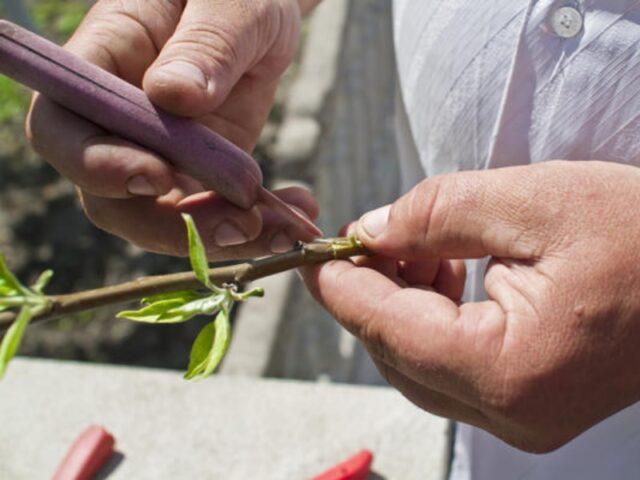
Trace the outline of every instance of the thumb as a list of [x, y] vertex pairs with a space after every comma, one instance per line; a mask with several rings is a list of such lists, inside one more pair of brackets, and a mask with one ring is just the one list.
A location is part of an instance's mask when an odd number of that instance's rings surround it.
[[515, 167], [481, 172], [462, 172], [425, 180], [394, 203], [366, 214], [357, 222], [356, 235], [373, 252], [394, 258], [412, 260], [431, 258], [448, 258], [467, 259], [488, 256], [523, 259], [536, 257], [542, 254], [549, 232], [544, 230], [549, 228], [539, 209], [533, 207], [531, 199], [536, 198], [536, 182], [532, 177], [532, 167]]
[[[154, 103], [176, 114], [193, 117], [202, 116], [218, 108], [226, 99], [232, 89], [244, 74], [255, 68], [256, 74], [265, 80], [277, 78], [287, 66], [294, 52], [298, 31], [299, 13], [282, 17], [278, 15], [276, 2], [230, 2], [222, 0], [190, 0], [186, 6], [175, 33], [164, 46], [157, 59], [146, 73], [143, 84], [144, 89]], [[258, 70], [257, 66], [274, 49], [279, 49], [271, 56], [277, 58], [266, 68]], [[281, 25], [285, 20], [292, 25]], [[292, 37], [283, 40], [282, 36]]]

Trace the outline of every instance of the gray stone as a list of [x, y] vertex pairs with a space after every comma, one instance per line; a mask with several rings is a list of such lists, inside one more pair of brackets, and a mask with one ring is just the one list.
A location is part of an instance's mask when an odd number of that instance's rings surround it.
[[117, 438], [117, 450], [124, 456], [108, 479], [205, 479], [303, 479], [318, 474], [363, 448], [371, 449], [375, 453], [374, 470], [381, 478], [408, 480], [441, 480], [446, 468], [446, 421], [420, 411], [394, 391], [384, 388], [344, 386], [249, 379], [218, 376], [195, 384], [183, 381], [179, 373], [118, 367], [91, 366], [71, 363], [20, 359], [13, 364], [0, 388], [0, 479], [20, 480], [49, 478], [77, 435], [90, 424], [102, 424]]
[[315, 152], [321, 132], [320, 124], [314, 119], [309, 117], [287, 117], [280, 129], [277, 140], [272, 151], [272, 155], [278, 162], [283, 164], [306, 161]]
[[288, 114], [300, 117], [311, 117], [318, 116], [324, 108], [327, 97], [332, 90], [335, 82], [344, 29], [348, 16], [349, 4], [348, 0], [324, 0], [317, 8], [309, 20], [308, 34], [302, 55], [302, 59], [299, 71], [288, 97], [286, 106]]

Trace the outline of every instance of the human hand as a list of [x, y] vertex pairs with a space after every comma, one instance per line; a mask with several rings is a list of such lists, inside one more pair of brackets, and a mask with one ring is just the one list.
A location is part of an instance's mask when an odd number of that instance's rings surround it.
[[[411, 400], [425, 410], [483, 428], [516, 447], [531, 452], [547, 452], [561, 446], [596, 423], [640, 399], [640, 217], [640, 170], [632, 166], [595, 162], [550, 162], [542, 164], [480, 172], [464, 172], [426, 180], [394, 204], [364, 216], [354, 229], [365, 245], [381, 257], [366, 260], [364, 268], [343, 260], [304, 270], [303, 274], [313, 294], [347, 328], [363, 341], [385, 378]], [[440, 259], [478, 258], [492, 256], [484, 278], [488, 301], [462, 304], [457, 301], [464, 285], [464, 276], [453, 261]]]
[[[224, 136], [248, 152], [253, 149], [271, 108], [279, 77], [290, 62], [297, 46], [301, 11], [312, 7], [313, 2], [290, 0], [202, 0], [175, 1], [102, 0], [95, 5], [65, 48], [144, 89], [154, 103], [171, 112], [193, 118]], [[150, 251], [179, 255], [186, 255], [186, 239], [180, 213], [188, 212], [194, 216], [206, 241], [210, 257], [218, 259], [251, 256], [288, 249], [297, 238], [278, 215], [259, 206], [244, 211], [212, 192], [206, 192], [196, 180], [173, 170], [170, 165], [154, 153], [103, 130], [36, 94], [27, 123], [27, 131], [33, 145], [58, 171], [72, 180], [78, 187], [82, 204], [89, 218], [98, 226]], [[311, 217], [317, 216], [317, 204], [305, 189], [289, 188], [275, 193]]]

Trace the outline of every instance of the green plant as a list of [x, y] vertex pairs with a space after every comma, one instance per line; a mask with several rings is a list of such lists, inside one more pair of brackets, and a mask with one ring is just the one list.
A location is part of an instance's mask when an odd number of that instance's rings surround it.
[[75, 0], [71, 1], [49, 0], [41, 0], [34, 3], [31, 9], [35, 22], [39, 29], [50, 32], [59, 37], [65, 38], [71, 35], [79, 25], [86, 14], [89, 7], [88, 2]]
[[256, 279], [305, 265], [367, 253], [362, 244], [353, 238], [326, 239], [302, 245], [290, 252], [222, 267], [210, 269], [206, 257], [205, 249], [193, 220], [189, 215], [183, 215], [188, 235], [191, 272], [144, 278], [110, 287], [58, 296], [46, 296], [43, 291], [53, 275], [51, 271], [44, 272], [33, 286], [26, 287], [11, 273], [0, 255], [0, 330], [7, 329], [0, 345], [0, 380], [18, 350], [25, 331], [31, 323], [38, 323], [65, 315], [86, 311], [103, 306], [141, 299], [141, 309], [122, 311], [117, 317], [132, 321], [156, 324], [182, 323], [202, 314], [213, 319], [200, 331], [193, 344], [185, 379], [199, 380], [212, 374], [223, 359], [230, 343], [231, 335], [230, 314], [235, 303], [265, 295], [260, 287], [242, 293], [237, 286], [242, 282]]
[[0, 76], [0, 123], [21, 117], [26, 110], [29, 100], [29, 94], [25, 89], [15, 82], [4, 76]]

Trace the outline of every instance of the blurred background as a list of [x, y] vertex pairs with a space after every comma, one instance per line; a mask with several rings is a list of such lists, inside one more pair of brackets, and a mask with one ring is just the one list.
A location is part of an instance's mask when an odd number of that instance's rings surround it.
[[[326, 0], [305, 24], [299, 56], [284, 78], [273, 112], [255, 153], [271, 186], [302, 181], [314, 190], [322, 206], [320, 224], [329, 235], [365, 211], [392, 200], [399, 193], [394, 133], [395, 77], [392, 42], [390, 2], [383, 0]], [[63, 293], [117, 283], [142, 275], [167, 273], [189, 269], [186, 261], [143, 252], [92, 226], [79, 209], [73, 186], [34, 154], [25, 143], [23, 123], [31, 92], [0, 75], [0, 248], [12, 269], [26, 282], [48, 267], [56, 271], [49, 293]], [[267, 287], [267, 295], [258, 308], [247, 307], [236, 314], [234, 343], [222, 371], [237, 374], [375, 384], [382, 382], [363, 351], [326, 313], [316, 306], [293, 272], [257, 283]], [[175, 326], [146, 326], [113, 319], [115, 310], [104, 309], [81, 317], [67, 318], [28, 330], [21, 353], [32, 356], [179, 369], [185, 368], [191, 343], [202, 323], [197, 321]], [[82, 0], [0, 0], [0, 17], [9, 18], [61, 44], [74, 31], [93, 2]]]

